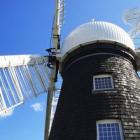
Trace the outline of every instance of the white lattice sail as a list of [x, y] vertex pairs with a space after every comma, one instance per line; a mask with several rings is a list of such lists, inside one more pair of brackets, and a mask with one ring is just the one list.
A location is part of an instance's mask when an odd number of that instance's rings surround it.
[[129, 9], [124, 12], [123, 17], [122, 17], [125, 24], [131, 25], [131, 30], [129, 32], [130, 36], [135, 39], [140, 33], [140, 8], [136, 7], [135, 8]]
[[3, 112], [13, 108], [21, 104], [26, 100], [24, 99], [35, 97], [43, 93], [47, 92], [49, 85], [50, 70], [47, 66], [47, 64], [48, 58], [46, 57], [34, 55], [15, 55], [13, 56], [0, 56], [0, 113], [4, 113]]

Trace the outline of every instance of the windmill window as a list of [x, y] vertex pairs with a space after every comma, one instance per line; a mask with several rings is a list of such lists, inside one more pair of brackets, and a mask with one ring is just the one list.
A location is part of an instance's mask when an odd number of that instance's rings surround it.
[[114, 88], [113, 84], [113, 80], [111, 75], [98, 75], [93, 77], [93, 82], [94, 90], [107, 90], [105, 89], [109, 90], [107, 89], [113, 89]]
[[97, 121], [96, 125], [97, 127], [97, 140], [123, 140], [122, 128], [121, 125], [120, 121], [116, 120], [100, 120], [102, 121]]

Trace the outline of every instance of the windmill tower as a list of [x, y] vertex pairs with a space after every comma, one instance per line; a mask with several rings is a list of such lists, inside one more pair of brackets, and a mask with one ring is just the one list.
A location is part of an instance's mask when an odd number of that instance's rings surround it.
[[78, 27], [68, 35], [65, 40], [63, 45], [61, 49], [61, 56], [62, 54], [61, 63], [61, 74], [63, 78], [63, 82], [60, 97], [51, 130], [49, 140], [111, 140], [117, 140], [140, 139], [140, 114], [139, 116], [140, 108], [140, 83], [137, 71], [139, 71], [138, 63], [137, 59], [138, 53], [136, 53], [133, 42], [129, 35], [124, 30], [117, 26], [111, 23], [99, 21], [91, 21], [93, 22], [86, 23]]
[[[7, 56], [0, 56], [0, 113], [3, 113], [24, 103], [27, 98], [36, 97], [45, 92], [48, 92], [48, 97], [45, 130], [45, 140], [89, 140], [91, 139], [96, 140], [107, 140], [140, 139], [140, 115], [139, 117], [140, 106], [139, 102], [140, 98], [140, 87], [139, 78], [136, 72], [140, 70], [140, 51], [134, 49], [134, 45], [128, 34], [121, 28], [111, 23], [106, 22], [94, 21], [81, 25], [70, 34], [66, 39], [60, 50], [60, 32], [62, 24], [62, 20], [64, 7], [64, 0], [56, 0], [56, 9], [53, 30], [53, 48], [48, 49], [49, 56], [31, 55]], [[57, 74], [59, 70], [63, 78], [63, 82], [60, 97], [52, 126], [51, 125], [52, 104], [54, 95], [56, 90], [55, 83], [57, 80]]]

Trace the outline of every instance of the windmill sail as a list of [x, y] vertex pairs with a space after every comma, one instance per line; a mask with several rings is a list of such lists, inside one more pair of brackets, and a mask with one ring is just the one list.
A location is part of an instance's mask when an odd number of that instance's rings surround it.
[[49, 131], [50, 131], [54, 117], [56, 110], [56, 108], [58, 103], [60, 92], [60, 90], [56, 90], [53, 95], [51, 109], [50, 120], [50, 124]]
[[50, 70], [47, 66], [47, 64], [48, 58], [46, 57], [34, 55], [16, 55], [12, 56], [0, 56], [0, 113], [4, 113], [3, 112], [13, 108], [23, 103], [26, 99], [35, 97], [43, 93], [47, 92], [48, 88], [49, 88], [49, 84]]
[[[48, 95], [47, 106], [46, 114], [45, 131], [44, 140], [48, 140], [49, 134], [51, 127], [52, 119], [51, 115], [52, 117], [52, 110], [53, 96], [53, 92], [55, 88], [55, 84], [57, 77], [57, 75], [59, 67], [59, 63], [57, 60], [54, 66], [52, 72], [51, 70], [50, 80], [51, 78], [50, 83], [50, 87], [48, 91]], [[53, 43], [53, 48], [51, 48], [57, 52], [60, 48], [60, 39], [61, 29], [63, 24], [64, 12], [64, 0], [55, 0], [56, 2], [55, 12], [53, 28], [53, 37], [52, 35]]]
[[140, 8], [136, 7], [136, 8], [129, 9], [125, 11], [122, 18], [123, 18], [124, 23], [132, 26], [132, 28], [129, 33], [130, 33], [131, 37], [135, 38], [136, 36], [140, 34]]

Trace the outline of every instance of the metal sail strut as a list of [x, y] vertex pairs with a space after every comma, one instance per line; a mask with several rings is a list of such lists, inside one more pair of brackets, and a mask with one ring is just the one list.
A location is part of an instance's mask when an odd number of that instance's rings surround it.
[[47, 64], [48, 58], [46, 57], [34, 55], [15, 55], [11, 56], [0, 56], [0, 113], [3, 113], [23, 103], [26, 99], [36, 97], [39, 95], [48, 91], [49, 85], [50, 70], [47, 66]]

